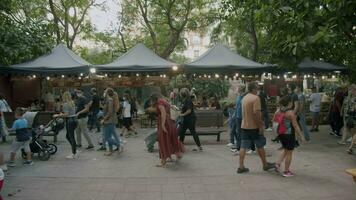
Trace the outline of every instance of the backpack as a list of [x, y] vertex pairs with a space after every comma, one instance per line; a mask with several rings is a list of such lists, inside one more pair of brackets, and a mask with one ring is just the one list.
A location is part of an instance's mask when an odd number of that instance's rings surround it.
[[285, 121], [286, 117], [285, 116], [285, 112], [279, 111], [279, 112], [275, 114], [274, 121], [275, 122], [278, 124], [277, 127], [277, 133], [278, 135], [282, 135], [286, 134], [286, 133], [288, 129], [286, 126]]

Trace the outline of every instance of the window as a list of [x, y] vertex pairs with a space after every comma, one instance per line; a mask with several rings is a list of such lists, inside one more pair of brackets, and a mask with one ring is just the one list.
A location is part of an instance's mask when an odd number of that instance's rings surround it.
[[199, 57], [199, 50], [194, 50], [194, 58], [195, 58]]

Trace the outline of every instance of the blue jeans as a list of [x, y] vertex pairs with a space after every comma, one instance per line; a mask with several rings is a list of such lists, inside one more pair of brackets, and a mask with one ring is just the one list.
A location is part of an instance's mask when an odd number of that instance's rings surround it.
[[265, 129], [269, 128], [269, 118], [268, 111], [266, 110], [264, 111], [262, 111], [263, 118], [265, 127]]
[[89, 130], [91, 130], [96, 126], [98, 132], [100, 132], [100, 123], [98, 119], [97, 118], [98, 112], [100, 111], [92, 111], [89, 113], [88, 120], [88, 124]]
[[[105, 141], [107, 141], [109, 146], [109, 151], [113, 151], [113, 145], [120, 147], [120, 142], [116, 141], [118, 140], [118, 136], [117, 136], [115, 128], [115, 124], [111, 123], [109, 124], [104, 124], [103, 131], [104, 131]], [[116, 136], [117, 140], [115, 138]], [[106, 144], [104, 143], [103, 143], [104, 145]]]
[[230, 125], [230, 143], [235, 144], [235, 140], [236, 142], [238, 141], [237, 134], [237, 119], [234, 120], [233, 118]]
[[299, 121], [299, 123], [304, 133], [304, 136], [307, 141], [311, 140], [310, 139], [309, 131], [306, 123], [306, 113], [304, 112], [300, 113], [298, 113]]

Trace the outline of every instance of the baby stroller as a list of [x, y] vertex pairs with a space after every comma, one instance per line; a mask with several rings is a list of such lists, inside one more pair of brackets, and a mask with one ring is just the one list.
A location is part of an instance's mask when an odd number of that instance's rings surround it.
[[[41, 138], [41, 136], [48, 133], [52, 131], [56, 132], [58, 131], [59, 132], [64, 127], [64, 123], [63, 119], [59, 118], [57, 118], [52, 120], [45, 126], [42, 125], [37, 128], [33, 128], [32, 131], [32, 139], [30, 144], [30, 148], [32, 153], [37, 153], [40, 160], [45, 161], [49, 160], [50, 156], [51, 155], [55, 154], [57, 151], [57, 147], [55, 144], [49, 143], [45, 140]], [[23, 159], [24, 158], [25, 160], [27, 153], [23, 151], [25, 149], [21, 149]]]

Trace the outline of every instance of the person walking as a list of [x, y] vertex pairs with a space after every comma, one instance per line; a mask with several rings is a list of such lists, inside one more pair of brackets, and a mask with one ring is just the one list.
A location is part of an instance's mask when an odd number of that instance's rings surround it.
[[114, 138], [118, 138], [117, 134], [116, 133], [116, 125], [118, 121], [115, 108], [114, 101], [114, 93], [113, 89], [109, 88], [107, 88], [105, 92], [105, 105], [103, 110], [104, 114], [101, 124], [103, 125], [103, 129], [105, 138], [105, 141], [108, 142], [109, 150], [110, 151], [104, 154], [106, 156], [110, 156], [114, 153], [113, 146], [114, 144], [119, 150], [120, 148], [120, 142]]
[[82, 134], [83, 134], [88, 143], [88, 147], [85, 149], [90, 149], [94, 148], [93, 142], [92, 141], [89, 135], [88, 130], [87, 124], [88, 120], [88, 115], [90, 104], [87, 100], [82, 90], [77, 88], [76, 93], [77, 97], [76, 104], [76, 113], [78, 125], [76, 130], [77, 140], [77, 147], [81, 147], [82, 146], [81, 139]]
[[0, 123], [1, 123], [0, 130], [0, 135], [2, 139], [2, 142], [6, 142], [6, 137], [8, 134], [8, 128], [6, 124], [6, 120], [4, 114], [4, 112], [12, 112], [12, 110], [8, 103], [7, 102], [5, 98], [1, 93], [0, 96], [0, 118], [1, 116]]
[[341, 109], [344, 99], [344, 94], [341, 87], [340, 89], [340, 87], [336, 89], [333, 100], [331, 104], [330, 115], [330, 125], [332, 129], [332, 131], [329, 135], [333, 135], [341, 137], [341, 136], [340, 132], [343, 126], [344, 126], [343, 119], [341, 116]]
[[295, 175], [290, 171], [290, 166], [291, 164], [293, 151], [295, 147], [296, 136], [296, 132], [299, 139], [300, 138], [303, 142], [305, 139], [301, 132], [296, 117], [294, 113], [291, 109], [292, 105], [291, 96], [284, 96], [279, 100], [280, 108], [276, 113], [274, 119], [274, 121], [278, 123], [277, 132], [279, 136], [280, 141], [282, 145], [283, 151], [280, 156], [276, 163], [276, 171], [280, 173], [281, 162], [285, 161], [285, 169], [283, 173], [282, 171], [282, 176], [287, 177], [291, 177]]
[[305, 109], [306, 99], [304, 93], [303, 95], [302, 87], [299, 85], [297, 85], [295, 90], [298, 97], [298, 108], [297, 115], [299, 118], [299, 124], [301, 125], [306, 141], [310, 141], [309, 128], [308, 130], [306, 119], [306, 113]]
[[98, 112], [99, 114], [100, 106], [100, 98], [97, 92], [96, 88], [92, 88], [91, 91], [91, 104], [89, 109], [88, 124], [90, 132], [93, 128], [95, 128], [96, 126], [97, 132], [100, 132], [100, 124], [97, 118]]
[[77, 125], [75, 111], [75, 104], [71, 97], [71, 95], [69, 91], [65, 91], [67, 92], [64, 92], [62, 97], [63, 101], [62, 110], [60, 114], [57, 114], [53, 116], [55, 118], [60, 117], [65, 119], [66, 137], [66, 138], [71, 146], [72, 154], [66, 157], [66, 158], [71, 159], [76, 159], [78, 158], [77, 149], [76, 150], [77, 146], [75, 139], [75, 130]]
[[156, 165], [158, 167], [166, 167], [167, 159], [171, 159], [171, 155], [175, 154], [178, 160], [182, 158], [182, 155], [184, 151], [184, 147], [182, 143], [178, 140], [178, 136], [176, 126], [174, 121], [170, 117], [170, 106], [166, 100], [162, 98], [160, 94], [152, 94], [151, 98], [153, 109], [157, 114], [157, 131], [159, 151], [159, 156], [161, 161], [160, 164]]
[[134, 132], [135, 135], [137, 135], [137, 133], [134, 128], [133, 125], [132, 120], [133, 112], [132, 108], [133, 102], [132, 102], [129, 94], [127, 93], [125, 93], [124, 96], [123, 101], [124, 99], [123, 106], [123, 134], [125, 137], [129, 137], [130, 134], [131, 136], [131, 132]]
[[241, 137], [241, 148], [239, 154], [239, 166], [237, 172], [238, 174], [250, 172], [249, 169], [245, 167], [244, 162], [246, 153], [246, 149], [248, 149], [252, 144], [256, 145], [258, 153], [263, 165], [263, 170], [267, 171], [275, 168], [275, 164], [267, 162], [264, 147], [266, 143], [266, 139], [264, 136], [264, 125], [261, 112], [261, 103], [260, 99], [257, 95], [258, 86], [256, 82], [250, 82], [248, 85], [248, 94], [245, 95], [242, 102], [242, 117], [243, 115], [241, 129], [242, 130]]
[[190, 96], [189, 90], [186, 88], [182, 88], [180, 92], [180, 94], [183, 100], [183, 105], [181, 111], [180, 117], [184, 118], [183, 119], [183, 122], [179, 129], [180, 142], [184, 143], [185, 135], [187, 129], [189, 129], [189, 130], [192, 135], [195, 142], [197, 146], [197, 149], [195, 148], [192, 150], [197, 152], [198, 148], [201, 152], [203, 149], [201, 145], [199, 137], [196, 132], [196, 126], [195, 128], [196, 122], [196, 117], [194, 109], [194, 106]]
[[318, 126], [319, 128], [319, 118], [321, 107], [321, 100], [322, 96], [319, 92], [318, 94], [316, 87], [313, 87], [312, 90], [312, 94], [311, 94], [309, 99], [310, 103], [310, 110], [312, 117], [312, 127], [310, 131], [311, 132], [317, 132], [319, 131]]

